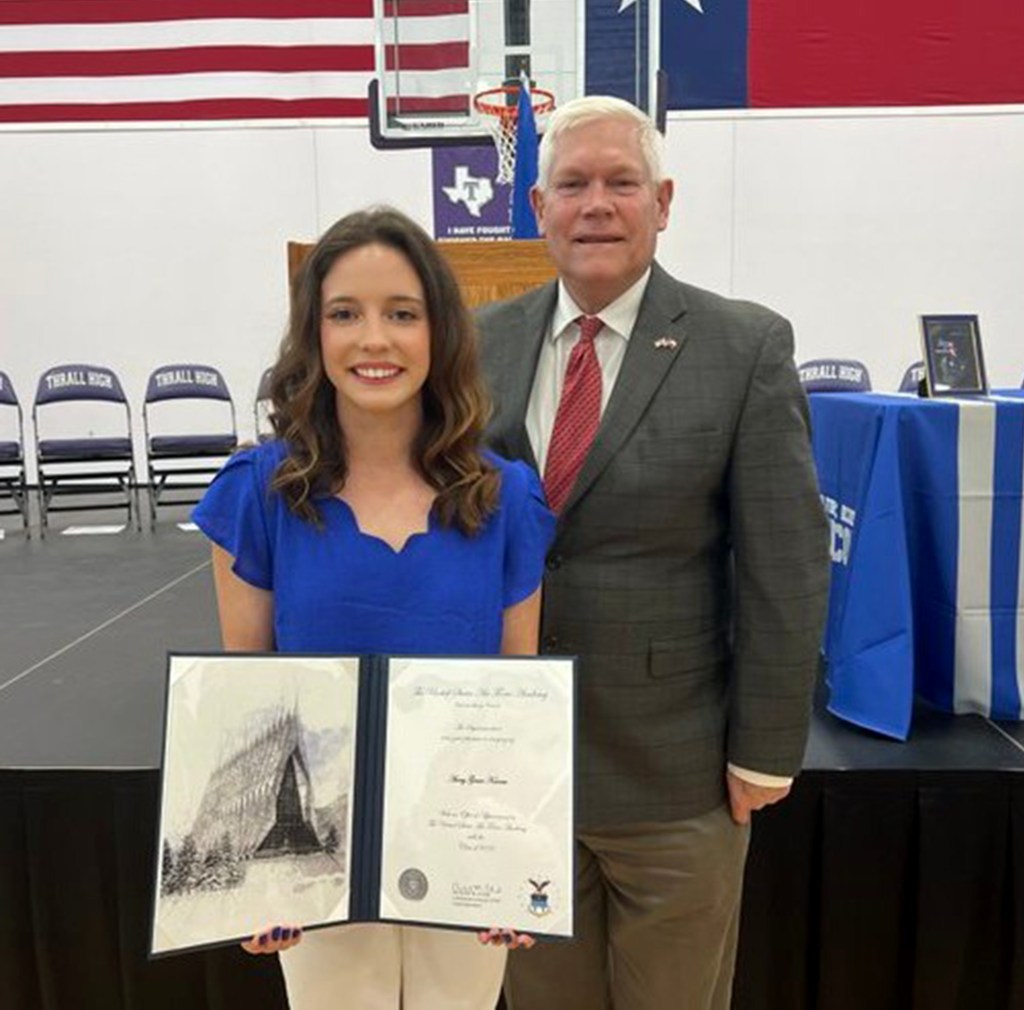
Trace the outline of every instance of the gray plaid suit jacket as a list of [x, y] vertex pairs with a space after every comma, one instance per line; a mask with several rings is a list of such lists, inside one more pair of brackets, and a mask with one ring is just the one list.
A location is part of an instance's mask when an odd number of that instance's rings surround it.
[[[655, 263], [626, 355], [594, 443], [564, 509], [546, 565], [541, 651], [579, 656], [578, 792], [581, 824], [591, 826], [684, 819], [707, 812], [725, 800], [725, 761], [770, 774], [795, 775], [802, 762], [828, 586], [827, 532], [810, 449], [807, 405], [794, 368], [792, 329], [783, 317], [752, 303], [734, 301], [674, 280]], [[557, 285], [552, 283], [518, 298], [484, 307], [478, 317], [485, 370], [495, 403], [489, 441], [500, 454], [536, 464], [524, 424], [539, 350], [556, 303]]]

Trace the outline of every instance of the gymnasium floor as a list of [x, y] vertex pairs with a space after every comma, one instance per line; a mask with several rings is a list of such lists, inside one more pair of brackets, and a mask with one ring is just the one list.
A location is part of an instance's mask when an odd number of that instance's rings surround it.
[[159, 766], [166, 652], [219, 649], [208, 543], [200, 533], [180, 530], [176, 523], [187, 519], [183, 508], [161, 518], [155, 531], [73, 536], [61, 535], [61, 526], [111, 523], [109, 515], [61, 516], [44, 540], [35, 528], [30, 539], [8, 521], [0, 551], [0, 767], [149, 768]]

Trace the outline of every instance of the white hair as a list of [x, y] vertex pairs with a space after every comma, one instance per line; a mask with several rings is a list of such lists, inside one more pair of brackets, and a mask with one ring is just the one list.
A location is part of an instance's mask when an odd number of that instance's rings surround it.
[[591, 95], [572, 100], [554, 110], [549, 119], [540, 143], [537, 186], [542, 190], [547, 188], [556, 145], [563, 134], [580, 125], [600, 120], [617, 119], [635, 125], [640, 150], [649, 171], [652, 182], [657, 183], [664, 179], [663, 164], [663, 138], [648, 115], [634, 105], [616, 97], [599, 95]]

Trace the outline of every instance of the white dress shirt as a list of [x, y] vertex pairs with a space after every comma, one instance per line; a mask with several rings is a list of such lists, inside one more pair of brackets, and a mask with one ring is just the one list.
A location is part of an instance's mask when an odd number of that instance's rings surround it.
[[[542, 343], [526, 415], [526, 427], [540, 473], [544, 473], [548, 448], [570, 355], [580, 336], [579, 317], [585, 314], [577, 305], [563, 283], [559, 281], [557, 302], [548, 333]], [[594, 339], [595, 351], [601, 368], [602, 380], [601, 411], [603, 415], [623, 361], [629, 337], [634, 327], [650, 272], [649, 268], [638, 281], [617, 299], [596, 315], [604, 325]]]
[[[540, 472], [544, 473], [548, 448], [570, 355], [580, 336], [579, 317], [585, 314], [575, 302], [563, 283], [559, 279], [557, 302], [549, 330], [542, 343], [526, 413], [526, 429]], [[604, 325], [593, 340], [602, 375], [601, 415], [603, 415], [621, 368], [630, 336], [634, 328], [651, 271], [649, 268], [629, 289], [597, 314]], [[783, 789], [792, 783], [792, 778], [771, 775], [739, 767], [729, 763], [728, 770], [752, 785]]]

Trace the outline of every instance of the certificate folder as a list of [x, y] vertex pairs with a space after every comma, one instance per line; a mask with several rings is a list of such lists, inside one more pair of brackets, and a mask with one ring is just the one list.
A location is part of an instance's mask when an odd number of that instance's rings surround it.
[[574, 829], [575, 660], [561, 657], [361, 657], [215, 653], [169, 655], [151, 950], [153, 956], [236, 942], [273, 923], [292, 923], [308, 929], [344, 923], [375, 922], [467, 929], [502, 927], [556, 939], [573, 935]]

